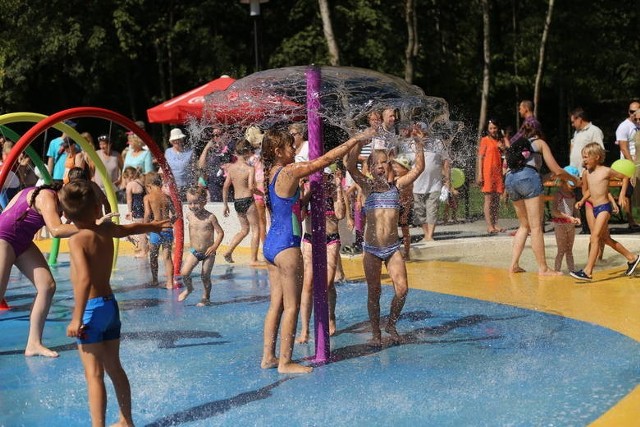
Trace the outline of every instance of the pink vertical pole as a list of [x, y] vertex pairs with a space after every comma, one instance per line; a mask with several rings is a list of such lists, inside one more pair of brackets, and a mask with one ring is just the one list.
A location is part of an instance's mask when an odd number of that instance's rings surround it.
[[[323, 363], [329, 360], [330, 352], [330, 346], [328, 325], [327, 263], [326, 240], [325, 207], [324, 194], [323, 171], [318, 171], [310, 176], [311, 201], [312, 241], [313, 253], [312, 257], [313, 275], [313, 296], [315, 335], [315, 363]], [[310, 161], [323, 155], [323, 140], [321, 119], [319, 114], [320, 104], [320, 91], [321, 77], [320, 68], [311, 65], [306, 71], [307, 93], [307, 113], [309, 156]]]

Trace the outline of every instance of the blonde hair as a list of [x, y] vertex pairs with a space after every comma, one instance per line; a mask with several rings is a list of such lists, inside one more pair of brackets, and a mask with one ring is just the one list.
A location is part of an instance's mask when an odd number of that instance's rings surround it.
[[593, 142], [588, 144], [582, 149], [581, 153], [584, 155], [598, 157], [599, 164], [603, 164], [605, 159], [606, 153], [603, 147], [599, 143]]

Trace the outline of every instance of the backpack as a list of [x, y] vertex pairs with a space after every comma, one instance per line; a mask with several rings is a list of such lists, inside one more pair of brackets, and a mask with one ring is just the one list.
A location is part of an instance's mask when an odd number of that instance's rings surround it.
[[515, 141], [506, 149], [505, 156], [508, 168], [513, 171], [517, 171], [523, 169], [527, 164], [531, 156], [535, 153], [529, 140], [521, 137]]

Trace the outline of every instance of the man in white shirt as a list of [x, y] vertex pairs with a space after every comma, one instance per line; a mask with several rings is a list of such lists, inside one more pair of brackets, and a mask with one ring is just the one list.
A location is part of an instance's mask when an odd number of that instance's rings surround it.
[[[592, 124], [583, 108], [577, 107], [570, 112], [570, 118], [571, 124], [575, 131], [570, 144], [570, 165], [581, 171], [584, 169], [582, 158], [582, 149], [591, 142], [595, 142], [604, 148], [603, 137], [603, 132], [596, 126]], [[582, 229], [583, 234], [590, 233], [586, 218], [584, 205], [580, 210]], [[574, 191], [576, 200], [582, 199], [582, 188], [576, 187]]]
[[[619, 124], [616, 130], [616, 143], [620, 149], [620, 158], [633, 161], [636, 165], [640, 164], [640, 160], [636, 151], [634, 142], [634, 138], [636, 131], [636, 126], [634, 122], [634, 118], [637, 111], [640, 111], [640, 103], [636, 101], [632, 101], [629, 106], [627, 118]], [[640, 229], [640, 227], [633, 217], [631, 203], [627, 203], [627, 207], [625, 210], [628, 220], [629, 228], [634, 229]], [[630, 180], [630, 184], [626, 195], [629, 202], [632, 198], [636, 184], [636, 176]]]

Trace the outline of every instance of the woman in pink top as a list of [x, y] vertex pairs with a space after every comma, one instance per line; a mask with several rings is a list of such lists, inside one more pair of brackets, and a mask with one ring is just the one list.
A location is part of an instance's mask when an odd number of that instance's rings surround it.
[[56, 287], [56, 284], [44, 256], [33, 242], [34, 234], [42, 227], [46, 225], [53, 237], [69, 237], [77, 231], [75, 225], [61, 223], [60, 210], [57, 193], [61, 187], [57, 185], [52, 187], [46, 186], [25, 188], [10, 201], [7, 207], [0, 215], [0, 302], [4, 299], [12, 266], [15, 265], [34, 285], [37, 291], [30, 317], [30, 331], [25, 352], [25, 356], [36, 356], [57, 357], [58, 353], [42, 345], [42, 333]]

